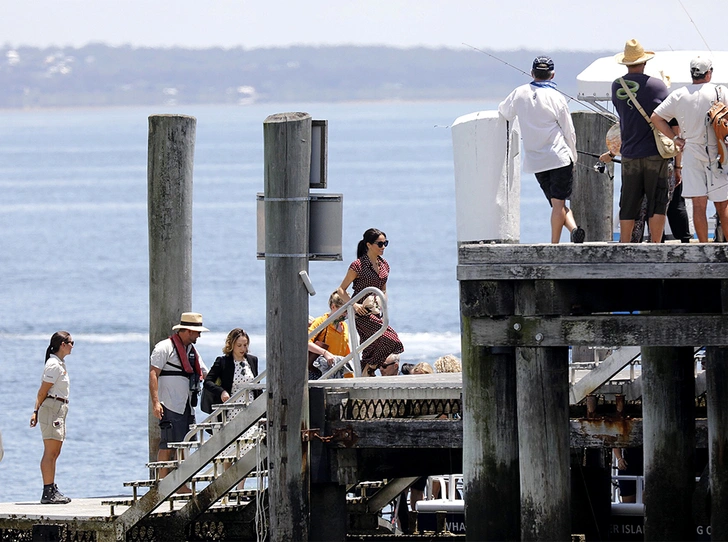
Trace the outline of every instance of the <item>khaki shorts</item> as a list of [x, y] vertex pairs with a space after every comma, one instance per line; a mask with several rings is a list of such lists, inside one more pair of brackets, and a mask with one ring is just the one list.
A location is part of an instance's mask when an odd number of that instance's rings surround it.
[[66, 437], [66, 418], [68, 410], [68, 405], [54, 399], [46, 398], [41, 405], [38, 414], [38, 423], [41, 428], [42, 437], [44, 440], [48, 439], [64, 441]]

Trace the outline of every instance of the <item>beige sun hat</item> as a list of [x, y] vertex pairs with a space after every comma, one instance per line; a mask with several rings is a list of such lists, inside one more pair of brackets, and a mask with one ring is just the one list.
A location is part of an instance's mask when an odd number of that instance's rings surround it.
[[188, 329], [188, 330], [205, 332], [210, 330], [206, 328], [202, 325], [202, 315], [199, 313], [190, 312], [186, 312], [181, 314], [180, 323], [176, 325], [172, 328], [173, 330]]
[[624, 52], [615, 55], [615, 60], [620, 64], [629, 66], [641, 64], [646, 62], [654, 57], [655, 53], [651, 51], [645, 51], [641, 44], [636, 39], [632, 39], [626, 42]]

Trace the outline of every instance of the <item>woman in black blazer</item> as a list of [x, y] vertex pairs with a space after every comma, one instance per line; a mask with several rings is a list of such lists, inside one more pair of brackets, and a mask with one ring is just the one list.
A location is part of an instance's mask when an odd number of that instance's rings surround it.
[[[252, 381], [258, 374], [258, 357], [248, 354], [249, 336], [242, 328], [235, 328], [229, 332], [222, 351], [224, 355], [217, 357], [204, 382], [205, 389], [212, 393], [214, 397], [213, 405], [225, 402], [240, 389], [237, 385]], [[261, 393], [255, 393], [251, 392], [247, 398], [251, 401]]]

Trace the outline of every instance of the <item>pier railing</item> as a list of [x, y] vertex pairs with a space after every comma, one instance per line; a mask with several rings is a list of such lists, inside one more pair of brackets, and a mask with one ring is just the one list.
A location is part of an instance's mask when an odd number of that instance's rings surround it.
[[[355, 295], [341, 307], [334, 312], [316, 328], [309, 333], [309, 339], [313, 338], [323, 329], [346, 312], [349, 323], [349, 339], [351, 347], [351, 353], [344, 357], [322, 374], [321, 379], [326, 379], [345, 367], [352, 360], [354, 375], [359, 378], [362, 374], [361, 369], [361, 352], [383, 335], [389, 325], [387, 302], [386, 297], [382, 291], [375, 287], [367, 287]], [[355, 322], [356, 313], [353, 305], [371, 294], [377, 295], [380, 304], [382, 324], [381, 328], [365, 341], [359, 345]]]

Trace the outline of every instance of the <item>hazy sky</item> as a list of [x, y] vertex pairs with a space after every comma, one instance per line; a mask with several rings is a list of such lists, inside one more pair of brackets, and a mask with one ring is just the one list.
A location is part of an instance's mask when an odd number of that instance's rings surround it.
[[464, 43], [478, 47], [501, 50], [527, 48], [548, 52], [556, 50], [598, 50], [621, 51], [627, 39], [636, 38], [649, 50], [684, 49], [706, 49], [701, 33], [712, 50], [728, 50], [728, 33], [710, 25], [721, 3], [705, 0], [671, 0], [610, 0], [605, 2], [569, 0], [501, 0], [275, 0], [257, 1], [235, 0], [3, 0], [0, 21], [0, 44], [43, 46], [81, 46], [91, 42], [103, 42], [111, 45], [209, 47], [215, 46], [252, 48], [298, 44], [323, 45], [339, 44], [443, 47], [462, 48]]

